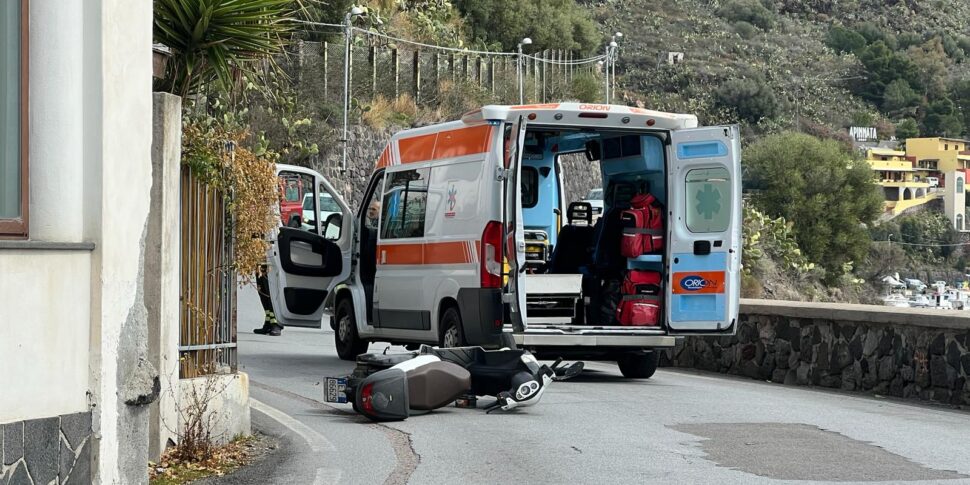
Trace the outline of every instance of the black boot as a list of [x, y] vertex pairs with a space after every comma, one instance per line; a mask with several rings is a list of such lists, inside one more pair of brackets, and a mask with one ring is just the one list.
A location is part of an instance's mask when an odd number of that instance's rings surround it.
[[274, 312], [270, 310], [265, 310], [265, 319], [262, 328], [254, 329], [254, 333], [262, 335], [280, 336], [283, 327], [278, 323]]

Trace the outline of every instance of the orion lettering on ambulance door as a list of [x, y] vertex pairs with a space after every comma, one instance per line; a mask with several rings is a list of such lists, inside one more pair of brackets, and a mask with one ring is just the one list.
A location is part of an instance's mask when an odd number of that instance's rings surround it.
[[725, 271], [701, 271], [699, 272], [678, 272], [673, 274], [673, 285], [672, 289], [674, 294], [723, 294], [725, 291]]

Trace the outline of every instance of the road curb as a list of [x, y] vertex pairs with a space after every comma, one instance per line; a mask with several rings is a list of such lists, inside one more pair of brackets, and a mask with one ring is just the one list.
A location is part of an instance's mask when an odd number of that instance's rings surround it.
[[[305, 441], [314, 453], [325, 451], [335, 451], [336, 448], [331, 441], [321, 434], [276, 408], [255, 399], [250, 399], [251, 409], [264, 415], [273, 420]], [[339, 483], [343, 470], [331, 468], [318, 468], [312, 485], [330, 485]]]

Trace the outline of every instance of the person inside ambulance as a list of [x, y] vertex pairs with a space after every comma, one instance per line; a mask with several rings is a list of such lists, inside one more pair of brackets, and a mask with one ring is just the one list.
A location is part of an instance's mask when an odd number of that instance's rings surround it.
[[376, 231], [377, 229], [381, 212], [381, 201], [377, 199], [371, 201], [366, 212], [366, 219], [365, 224], [367, 228], [372, 229]]

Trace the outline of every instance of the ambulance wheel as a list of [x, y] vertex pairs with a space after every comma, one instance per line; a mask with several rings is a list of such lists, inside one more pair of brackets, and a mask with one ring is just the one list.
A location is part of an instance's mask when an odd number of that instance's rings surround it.
[[367, 349], [368, 343], [360, 339], [357, 333], [356, 324], [356, 319], [351, 298], [342, 298], [337, 306], [335, 314], [336, 328], [334, 333], [336, 350], [339, 357], [343, 360], [354, 361], [358, 355], [364, 353]]
[[441, 328], [443, 329], [440, 340], [440, 347], [444, 348], [451, 347], [460, 347], [465, 345], [461, 317], [458, 310], [454, 307], [448, 307], [442, 315], [441, 320]]
[[656, 371], [659, 361], [659, 352], [655, 351], [650, 351], [643, 353], [634, 353], [626, 354], [620, 357], [617, 362], [622, 375], [627, 378], [640, 379], [646, 379], [652, 377]]

